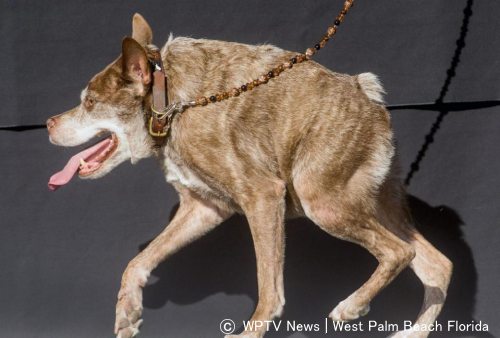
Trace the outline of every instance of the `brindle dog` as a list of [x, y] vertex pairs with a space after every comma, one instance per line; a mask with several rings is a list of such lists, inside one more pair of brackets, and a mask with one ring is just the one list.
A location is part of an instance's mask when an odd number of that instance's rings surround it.
[[[434, 322], [444, 304], [453, 264], [423, 238], [412, 225], [395, 159], [390, 117], [382, 102], [383, 89], [375, 76], [369, 72], [353, 76], [334, 73], [312, 61], [299, 64], [268, 83], [238, 97], [202, 107], [191, 108], [174, 118], [168, 142], [158, 151], [146, 128], [144, 115], [151, 107], [152, 73], [145, 50], [152, 41], [152, 30], [141, 15], [133, 16], [133, 36], [122, 41], [122, 54], [102, 71], [93, 77], [82, 93], [80, 105], [47, 121], [51, 143], [64, 146], [80, 145], [104, 131], [112, 135], [70, 161], [66, 169], [66, 182], [71, 168], [83, 178], [99, 178], [127, 159], [134, 163], [142, 158], [156, 155], [162, 164], [167, 181], [173, 185], [180, 195], [180, 207], [170, 224], [150, 245], [129, 263], [123, 275], [116, 311], [115, 332], [119, 338], [131, 337], [137, 334], [142, 320], [142, 291], [152, 270], [160, 263], [184, 246], [205, 234], [235, 213], [242, 213], [247, 217], [253, 239], [257, 261], [259, 300], [251, 320], [269, 320], [281, 314], [284, 305], [283, 274], [285, 240], [284, 223], [286, 218], [306, 216], [330, 235], [362, 245], [377, 258], [379, 265], [367, 282], [334, 308], [329, 317], [336, 321], [352, 320], [368, 313], [370, 301], [408, 265], [412, 268], [425, 287], [424, 303], [413, 330], [395, 333], [397, 337], [426, 337], [430, 332], [417, 330]], [[257, 77], [296, 54], [268, 45], [253, 46], [236, 43], [198, 39], [170, 37], [161, 51], [168, 83], [169, 102], [188, 100], [236, 87]], [[262, 337], [265, 331], [244, 331], [239, 337]], [[54, 180], [52, 186], [65, 183]]]

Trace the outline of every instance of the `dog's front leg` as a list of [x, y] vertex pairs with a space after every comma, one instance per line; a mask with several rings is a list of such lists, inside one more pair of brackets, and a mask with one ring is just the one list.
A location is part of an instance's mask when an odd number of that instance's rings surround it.
[[271, 182], [270, 184], [260, 187], [259, 192], [251, 198], [249, 202], [243, 207], [248, 220], [254, 244], [257, 264], [258, 298], [258, 303], [250, 322], [254, 324], [252, 330], [247, 330], [239, 335], [230, 335], [225, 337], [235, 337], [256, 338], [264, 336], [266, 332], [266, 325], [260, 326], [259, 324], [280, 316], [285, 302], [284, 294], [283, 281], [284, 247], [285, 247], [284, 236], [285, 190], [285, 184], [281, 182]]
[[127, 338], [134, 337], [139, 331], [139, 327], [142, 322], [141, 316], [142, 312], [142, 291], [152, 270], [161, 262], [184, 246], [205, 234], [230, 216], [233, 212], [225, 208], [204, 200], [186, 189], [178, 188], [180, 195], [180, 206], [175, 216], [165, 230], [157, 237], [137, 256], [129, 263], [123, 275], [116, 308], [115, 334], [120, 338]]

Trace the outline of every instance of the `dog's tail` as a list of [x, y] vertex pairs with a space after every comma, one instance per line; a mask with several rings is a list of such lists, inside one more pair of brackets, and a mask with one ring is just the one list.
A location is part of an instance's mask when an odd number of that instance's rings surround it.
[[361, 73], [356, 76], [356, 80], [358, 84], [361, 89], [369, 99], [377, 103], [384, 104], [383, 94], [385, 94], [385, 91], [377, 76], [375, 74], [367, 72], [368, 73]]

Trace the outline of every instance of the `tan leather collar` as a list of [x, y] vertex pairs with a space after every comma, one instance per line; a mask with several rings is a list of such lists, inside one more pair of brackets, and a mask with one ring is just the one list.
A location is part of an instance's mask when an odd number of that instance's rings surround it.
[[164, 145], [169, 135], [172, 121], [177, 113], [182, 113], [185, 109], [196, 105], [196, 101], [168, 103], [167, 81], [159, 48], [154, 45], [147, 45], [147, 52], [148, 58], [153, 68], [152, 101], [149, 117], [147, 120], [147, 128], [149, 133], [154, 139], [156, 147], [160, 147]]
[[160, 52], [156, 46], [148, 46], [148, 57], [153, 69], [152, 99], [151, 110], [147, 124], [148, 132], [153, 138], [157, 146], [162, 146], [165, 142], [166, 137], [168, 134], [169, 124], [171, 119], [165, 112], [168, 102], [166, 78]]
[[164, 68], [160, 52], [157, 46], [152, 45], [148, 45], [148, 58], [152, 66], [153, 70], [152, 99], [151, 109], [147, 123], [147, 128], [149, 133], [153, 138], [157, 147], [160, 147], [164, 145], [170, 131], [172, 121], [176, 113], [181, 113], [188, 105], [180, 103], [173, 103], [169, 104], [168, 100], [167, 85], [167, 79], [165, 75]]

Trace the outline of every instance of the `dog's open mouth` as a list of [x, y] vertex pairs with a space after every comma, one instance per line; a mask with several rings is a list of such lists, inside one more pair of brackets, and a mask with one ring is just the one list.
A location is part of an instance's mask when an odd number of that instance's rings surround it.
[[84, 177], [89, 176], [101, 168], [104, 162], [116, 151], [118, 144], [118, 139], [114, 133], [110, 133], [112, 134], [96, 144], [80, 152], [72, 157], [61, 171], [53, 175], [50, 179], [48, 185], [50, 190], [55, 190], [61, 186], [69, 182], [78, 171], [79, 176]]
[[117, 139], [114, 133], [108, 137], [94, 146], [88, 149], [96, 148], [94, 152], [89, 156], [84, 158], [82, 156], [80, 159], [80, 164], [78, 172], [80, 176], [87, 176], [91, 174], [100, 168], [103, 163], [109, 158], [116, 149], [117, 145]]

